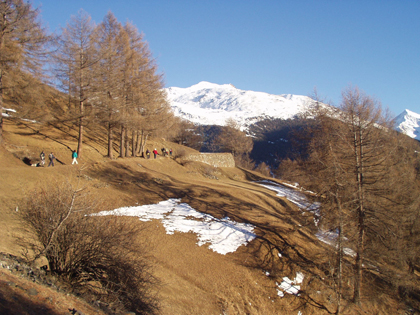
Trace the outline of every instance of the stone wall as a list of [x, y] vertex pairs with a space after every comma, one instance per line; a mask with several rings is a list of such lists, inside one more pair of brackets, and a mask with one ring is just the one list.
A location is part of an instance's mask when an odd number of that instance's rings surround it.
[[201, 162], [204, 163], [211, 165], [215, 167], [235, 167], [235, 164], [232, 153], [201, 153], [199, 154], [192, 154], [188, 155], [183, 158], [184, 160]]

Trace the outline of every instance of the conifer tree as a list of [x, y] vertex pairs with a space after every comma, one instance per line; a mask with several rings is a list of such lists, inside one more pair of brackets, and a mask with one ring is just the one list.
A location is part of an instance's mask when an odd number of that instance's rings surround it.
[[95, 87], [95, 99], [94, 103], [102, 122], [107, 125], [108, 151], [107, 156], [113, 159], [113, 137], [114, 129], [119, 123], [120, 116], [122, 107], [124, 103], [123, 92], [123, 81], [122, 72], [124, 61], [124, 47], [121, 41], [121, 36], [122, 26], [111, 12], [108, 12], [104, 19], [97, 27], [97, 35], [96, 48], [99, 60], [95, 65], [95, 79], [94, 83]]
[[78, 111], [77, 115], [79, 131], [77, 152], [80, 159], [81, 158], [83, 139], [83, 134], [86, 116], [85, 105], [89, 98], [93, 96], [92, 86], [94, 71], [93, 71], [97, 58], [94, 48], [94, 31], [95, 27], [89, 15], [85, 11], [80, 10], [77, 15], [72, 17], [63, 30], [59, 42], [59, 46], [58, 53], [55, 55], [57, 79], [60, 80], [62, 89], [67, 90], [70, 99], [78, 103]]
[[143, 36], [132, 24], [128, 23], [123, 27], [128, 34], [130, 41], [130, 61], [129, 66], [130, 75], [129, 94], [130, 106], [128, 106], [130, 115], [130, 127], [132, 131], [132, 156], [140, 155], [142, 156], [148, 137], [152, 135], [157, 136], [164, 134], [166, 129], [172, 125], [174, 116], [171, 111], [163, 89], [164, 85], [162, 75], [158, 73], [158, 68], [156, 63], [152, 56], [147, 43], [143, 40]]
[[[129, 148], [128, 129], [134, 130], [134, 129], [141, 117], [137, 109], [140, 101], [141, 101], [139, 95], [141, 95], [144, 88], [144, 83], [142, 79], [146, 70], [144, 66], [148, 61], [150, 54], [147, 48], [147, 44], [143, 40], [143, 35], [139, 33], [136, 27], [127, 21], [123, 28], [121, 37], [124, 47], [124, 65], [122, 70], [123, 76], [123, 83], [124, 105], [123, 114], [121, 118], [120, 157], [129, 156]], [[133, 140], [131, 142], [133, 145]]]
[[354, 250], [354, 272], [345, 276], [353, 276], [353, 301], [360, 306], [362, 298], [363, 270], [369, 265], [376, 265], [381, 262], [380, 272], [383, 277], [396, 265], [393, 260], [396, 242], [401, 220], [406, 216], [405, 209], [411, 198], [406, 188], [409, 177], [405, 175], [415, 170], [413, 162], [407, 165], [407, 159], [403, 158], [403, 148], [400, 137], [393, 129], [393, 125], [388, 115], [382, 111], [379, 103], [356, 88], [348, 88], [343, 93], [342, 104], [338, 110], [326, 110], [319, 106], [315, 112], [316, 124], [312, 124], [308, 158], [303, 164], [309, 181], [303, 185], [315, 192], [321, 205], [321, 228], [338, 232], [337, 249], [338, 261], [336, 273], [339, 293], [338, 308], [339, 314], [343, 271], [344, 246]]
[[113, 14], [109, 12], [102, 23], [97, 27], [97, 49], [99, 60], [95, 67], [95, 85], [96, 95], [94, 103], [98, 110], [103, 122], [107, 124], [108, 134], [108, 157], [112, 158], [113, 132], [115, 127], [119, 126], [121, 131], [120, 138], [120, 157], [128, 156], [129, 140], [127, 131], [129, 127], [132, 131], [132, 151], [133, 157], [142, 151], [148, 136], [152, 134], [157, 135], [157, 131], [162, 131], [169, 123], [173, 116], [168, 105], [163, 88], [162, 76], [157, 73], [157, 66], [143, 37], [133, 25], [128, 22], [124, 27], [118, 22]]
[[[22, 0], [1, 0], [0, 3], [0, 143], [2, 143], [3, 115], [2, 115], [5, 99], [13, 97], [19, 97], [16, 92], [24, 93], [23, 88], [37, 81], [32, 79], [36, 76], [38, 83], [41, 78], [42, 68], [43, 63], [48, 55], [46, 47], [51, 39], [46, 33], [38, 17], [38, 10], [33, 8], [31, 4], [27, 3]], [[13, 91], [13, 95], [7, 93]]]

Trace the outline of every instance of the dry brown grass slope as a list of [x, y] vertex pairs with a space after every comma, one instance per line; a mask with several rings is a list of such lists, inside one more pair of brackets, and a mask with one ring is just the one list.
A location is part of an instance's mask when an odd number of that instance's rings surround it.
[[[197, 210], [221, 218], [227, 216], [240, 222], [248, 222], [255, 225], [258, 238], [246, 246], [242, 246], [234, 253], [223, 255], [213, 252], [205, 246], [197, 246], [197, 236], [193, 233], [168, 235], [159, 220], [143, 223], [149, 226], [147, 235], [141, 235], [151, 244], [154, 261], [154, 273], [163, 283], [158, 289], [162, 314], [298, 314], [298, 306], [305, 305], [304, 314], [326, 314], [325, 310], [304, 303], [304, 296], [298, 297], [289, 295], [283, 298], [277, 297], [276, 284], [284, 276], [294, 277], [297, 270], [305, 273], [304, 290], [309, 290], [308, 282], [312, 281], [311, 290], [320, 290], [319, 299], [321, 305], [333, 310], [333, 306], [327, 302], [329, 292], [317, 281], [320, 275], [316, 264], [328, 263], [325, 245], [319, 243], [313, 235], [311, 215], [305, 215], [286, 199], [277, 197], [275, 193], [260, 186], [254, 181], [261, 179], [260, 175], [237, 168], [212, 168], [203, 164], [190, 162], [181, 164], [172, 159], [161, 157], [157, 159], [130, 158], [110, 160], [105, 157], [105, 144], [97, 135], [91, 133], [87, 139], [79, 165], [71, 165], [71, 150], [76, 148], [76, 131], [69, 125], [61, 125], [59, 129], [35, 124], [17, 124], [6, 119], [4, 131], [4, 145], [0, 150], [0, 251], [17, 255], [23, 252], [15, 237], [34, 237], [22, 233], [16, 207], [25, 193], [38, 185], [50, 185], [62, 181], [74, 181], [82, 168], [82, 182], [91, 188], [94, 195], [102, 204], [101, 210], [110, 210], [116, 207], [155, 203], [170, 198], [180, 198]], [[54, 167], [31, 167], [23, 162], [24, 157], [36, 162], [42, 149], [45, 153], [54, 152], [60, 162]], [[148, 142], [148, 148], [170, 147], [176, 152], [182, 149], [190, 153], [194, 150], [160, 140]], [[3, 274], [0, 290], [4, 288], [9, 276]], [[75, 307], [70, 300], [66, 307]], [[266, 269], [271, 272], [270, 278], [265, 273]]]

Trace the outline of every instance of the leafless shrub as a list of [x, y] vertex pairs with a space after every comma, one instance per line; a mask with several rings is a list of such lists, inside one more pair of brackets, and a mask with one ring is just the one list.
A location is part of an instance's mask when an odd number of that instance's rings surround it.
[[174, 151], [173, 155], [174, 161], [175, 161], [179, 164], [183, 166], [185, 166], [189, 161], [186, 160], [186, 158], [188, 155], [186, 151], [186, 150], [181, 148], [175, 151]]
[[37, 237], [37, 241], [30, 243], [34, 258], [45, 256], [48, 261], [50, 271], [71, 285], [72, 289], [96, 301], [114, 311], [130, 310], [140, 314], [155, 314], [158, 309], [157, 299], [151, 290], [157, 281], [150, 272], [151, 265], [148, 261], [147, 245], [139, 239], [144, 228], [140, 222], [125, 218], [110, 216], [92, 216], [94, 209], [89, 195], [85, 189], [74, 189], [70, 184], [62, 185], [52, 185], [47, 189], [42, 187], [31, 192], [20, 206], [22, 218], [28, 228], [32, 230]]
[[187, 154], [185, 149], [179, 148], [181, 149], [179, 149], [175, 151], [174, 151], [173, 155], [174, 159], [180, 159], [184, 158]]
[[203, 167], [201, 169], [202, 175], [207, 178], [212, 179], [218, 179], [217, 175], [216, 177], [217, 170], [216, 168], [210, 165], [203, 165]]

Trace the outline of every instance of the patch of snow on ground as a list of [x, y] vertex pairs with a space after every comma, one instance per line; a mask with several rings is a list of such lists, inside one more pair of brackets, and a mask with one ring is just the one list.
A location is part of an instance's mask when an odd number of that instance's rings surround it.
[[223, 254], [236, 251], [239, 246], [244, 245], [253, 240], [256, 236], [253, 232], [254, 226], [250, 224], [234, 222], [228, 218], [218, 219], [208, 214], [200, 213], [185, 203], [180, 203], [181, 199], [170, 199], [156, 204], [121, 208], [110, 211], [103, 211], [96, 214], [101, 216], [105, 215], [128, 216], [133, 216], [137, 217], [142, 221], [149, 221], [153, 219], [157, 219], [161, 220], [166, 230], [167, 234], [172, 234], [176, 231], [185, 233], [192, 232], [198, 234], [198, 245], [200, 246], [210, 242], [209, 248], [218, 253]]
[[[318, 223], [319, 210], [320, 204], [316, 203], [311, 204], [303, 193], [294, 189], [295, 185], [288, 185], [288, 187], [279, 184], [271, 181], [266, 180], [266, 181], [259, 182], [259, 184], [271, 190], [276, 191], [278, 196], [287, 198], [288, 200], [297, 205], [300, 209], [313, 212], [315, 216], [314, 220], [316, 226]], [[316, 233], [316, 237], [323, 242], [332, 246], [337, 246], [338, 233], [330, 231], [326, 231], [319, 229], [320, 230]], [[348, 248], [343, 248], [344, 254], [355, 257], [355, 253], [352, 249]], [[298, 186], [296, 183], [296, 187]]]
[[11, 117], [11, 115], [9, 113], [11, 112], [16, 113], [16, 110], [8, 108], [4, 108], [3, 106], [3, 112], [0, 114], [4, 117]]
[[295, 278], [295, 279], [292, 280], [287, 277], [284, 277], [282, 282], [280, 284], [276, 283], [278, 287], [277, 291], [278, 295], [278, 296], [283, 297], [285, 293], [289, 294], [298, 295], [298, 294], [300, 290], [300, 284], [302, 284], [304, 277], [304, 275], [300, 272], [298, 272]]
[[[337, 232], [327, 231], [321, 231], [321, 230], [316, 233], [316, 237], [323, 242], [329, 245], [336, 247], [338, 247], [337, 241], [338, 239], [338, 234]], [[345, 254], [354, 257], [356, 256], [356, 252], [353, 250], [349, 248], [343, 248], [344, 255]]]
[[318, 214], [318, 210], [320, 205], [319, 203], [311, 203], [307, 200], [306, 196], [302, 193], [293, 188], [290, 188], [276, 183], [268, 180], [259, 182], [259, 184], [271, 190], [276, 191], [278, 196], [287, 198], [288, 200], [297, 205], [300, 209], [312, 212], [316, 215]]

